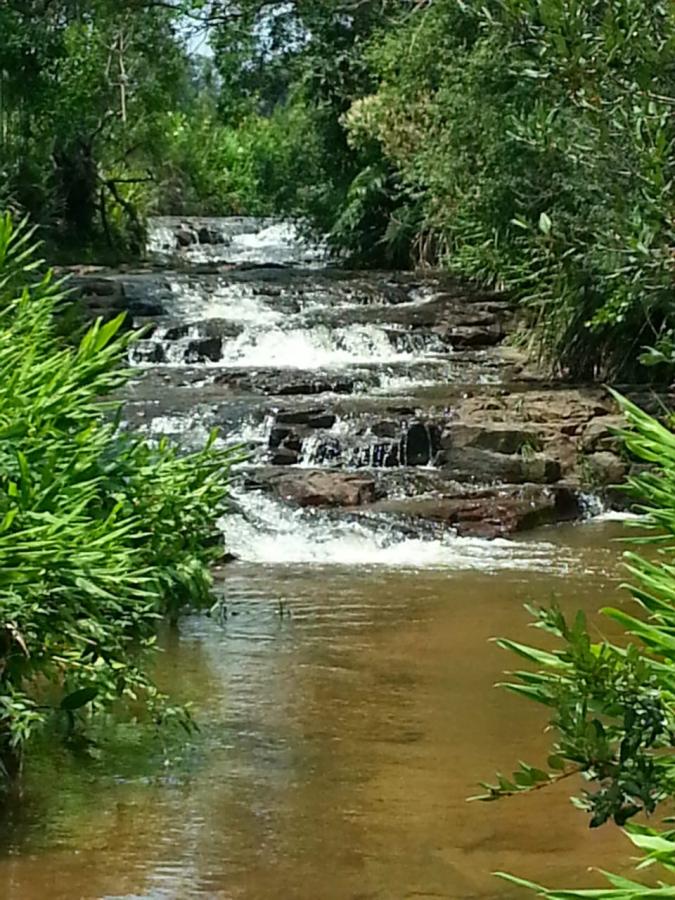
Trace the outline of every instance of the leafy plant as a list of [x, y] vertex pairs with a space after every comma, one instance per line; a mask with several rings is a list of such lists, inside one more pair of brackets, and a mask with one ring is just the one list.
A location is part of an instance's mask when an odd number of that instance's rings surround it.
[[[588, 890], [550, 890], [531, 882], [502, 873], [498, 873], [500, 877], [514, 884], [534, 891], [538, 896], [555, 900], [650, 900], [655, 897], [664, 900], [673, 896], [673, 886], [659, 881], [655, 886], [648, 886], [624, 877], [604, 872], [605, 876], [611, 887]], [[675, 831], [657, 831], [643, 826], [631, 825], [626, 828], [626, 832], [634, 846], [644, 853], [643, 859], [638, 866], [640, 870], [655, 864], [659, 865], [669, 872], [675, 872]]]
[[164, 440], [154, 447], [119, 429], [119, 403], [108, 399], [132, 374], [123, 364], [134, 332], [121, 333], [122, 317], [89, 327], [75, 346], [58, 337], [58, 314], [67, 301], [64, 285], [42, 270], [29, 228], [6, 215], [0, 219], [0, 760], [7, 774], [16, 773], [28, 738], [56, 717], [65, 716], [72, 730], [87, 712], [126, 702], [136, 708], [143, 704], [161, 718], [167, 708], [147, 673], [146, 660], [154, 648], [156, 623], [161, 616], [176, 617], [184, 607], [199, 607], [209, 602], [210, 584], [209, 564], [223, 552], [215, 522], [226, 501], [228, 471], [233, 453], [216, 450], [212, 442], [198, 453], [182, 455]]
[[[618, 608], [604, 608], [603, 613], [624, 628], [633, 643], [615, 644], [606, 640], [593, 641], [582, 613], [571, 624], [559, 608], [532, 609], [536, 626], [557, 638], [557, 647], [551, 651], [503, 639], [498, 644], [531, 664], [529, 668], [511, 673], [506, 688], [550, 709], [550, 729], [555, 735], [547, 773], [522, 764], [511, 781], [501, 776], [477, 799], [496, 800], [511, 794], [543, 787], [569, 774], [581, 774], [588, 785], [574, 803], [590, 814], [591, 828], [611, 820], [622, 826], [639, 813], [655, 814], [660, 803], [675, 796], [675, 565], [675, 435], [667, 426], [615, 393], [628, 424], [621, 436], [628, 452], [649, 466], [630, 480], [627, 488], [642, 516], [639, 523], [642, 534], [632, 540], [636, 547], [651, 546], [649, 558], [633, 549], [625, 553], [626, 567], [632, 579], [626, 586], [643, 613], [637, 616]], [[673, 896], [675, 885], [651, 888], [608, 874], [612, 888], [593, 891], [554, 891], [512, 878], [514, 882], [531, 888], [544, 897], [559, 898], [593, 897], [599, 900]], [[644, 864], [659, 863], [670, 871], [675, 871], [675, 832], [656, 832], [631, 824], [627, 830], [632, 841], [647, 853]]]

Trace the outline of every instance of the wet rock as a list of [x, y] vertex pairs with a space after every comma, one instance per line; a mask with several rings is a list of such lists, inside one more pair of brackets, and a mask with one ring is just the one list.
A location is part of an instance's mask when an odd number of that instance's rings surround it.
[[269, 458], [271, 464], [280, 466], [293, 465], [297, 464], [299, 460], [299, 448], [297, 449], [285, 445], [281, 445], [271, 451]]
[[79, 278], [73, 279], [74, 284], [83, 297], [103, 297], [108, 298], [122, 293], [122, 287], [120, 282], [111, 278], [93, 277], [89, 278]]
[[212, 245], [216, 245], [225, 243], [225, 237], [216, 228], [203, 225], [197, 230], [197, 237], [200, 244]]
[[333, 414], [326, 410], [321, 408], [312, 408], [314, 409], [294, 410], [283, 410], [277, 413], [276, 420], [278, 424], [287, 424], [304, 425], [311, 428], [324, 429], [330, 429], [335, 423], [337, 417]]
[[440, 446], [440, 430], [437, 425], [421, 422], [414, 422], [408, 426], [400, 447], [400, 454], [402, 462], [409, 466], [423, 466], [428, 464], [432, 461]]
[[195, 363], [208, 361], [217, 362], [221, 359], [222, 353], [222, 340], [218, 337], [212, 337], [210, 338], [196, 339], [190, 342], [186, 348], [185, 359], [187, 363]]
[[164, 348], [161, 343], [149, 342], [141, 341], [135, 346], [133, 356], [133, 361], [158, 364], [162, 364], [166, 362], [166, 354]]
[[537, 451], [541, 449], [541, 439], [535, 431], [522, 426], [496, 423], [487, 425], [457, 423], [449, 426], [443, 433], [440, 444], [443, 449], [464, 448], [475, 448], [503, 454], [518, 454], [525, 448]]
[[354, 392], [354, 380], [347, 378], [328, 379], [324, 378], [316, 378], [303, 380], [287, 381], [280, 379], [273, 381], [267, 381], [263, 383], [264, 393], [282, 396], [290, 396], [313, 395], [325, 393], [350, 394]]
[[387, 405], [387, 411], [397, 415], [406, 417], [415, 415], [416, 411], [413, 407], [397, 405]]
[[175, 235], [176, 242], [179, 247], [187, 247], [196, 244], [197, 238], [193, 231], [190, 230], [186, 227], [176, 228]]
[[373, 502], [377, 497], [375, 480], [371, 477], [354, 473], [307, 470], [292, 473], [258, 472], [255, 485], [271, 491], [282, 499], [290, 501], [304, 507], [356, 507]]
[[275, 449], [280, 446], [283, 442], [294, 434], [293, 428], [275, 425], [272, 429], [270, 433], [268, 445], [270, 449]]
[[131, 316], [138, 317], [150, 317], [154, 318], [163, 316], [166, 312], [164, 305], [161, 300], [150, 298], [125, 298], [124, 308]]
[[306, 424], [309, 428], [316, 429], [331, 429], [338, 419], [334, 414], [328, 413], [324, 413], [316, 416], [313, 416], [307, 420]]
[[493, 451], [467, 447], [442, 450], [437, 454], [435, 463], [445, 469], [449, 476], [456, 480], [471, 483], [490, 483], [523, 484], [527, 482], [544, 483], [553, 483], [561, 478], [561, 468], [558, 462], [543, 454], [522, 455], [497, 453]]
[[441, 328], [438, 332], [442, 339], [457, 349], [493, 346], [501, 342], [504, 337], [504, 330], [498, 322], [493, 325], [477, 326], [467, 325], [454, 325], [447, 328]]
[[375, 511], [392, 513], [415, 519], [438, 522], [455, 529], [459, 535], [489, 538], [501, 537], [552, 523], [572, 520], [582, 515], [578, 498], [574, 491], [566, 487], [541, 487], [528, 485], [522, 488], [506, 490], [494, 490], [471, 493], [462, 496], [379, 501], [372, 507]]
[[591, 486], [606, 486], [617, 485], [624, 480], [628, 470], [628, 465], [624, 460], [615, 454], [608, 451], [599, 451], [584, 457], [584, 475]]
[[181, 339], [187, 337], [190, 332], [190, 327], [187, 323], [178, 325], [172, 326], [165, 331], [164, 335], [164, 339], [168, 341], [176, 341]]

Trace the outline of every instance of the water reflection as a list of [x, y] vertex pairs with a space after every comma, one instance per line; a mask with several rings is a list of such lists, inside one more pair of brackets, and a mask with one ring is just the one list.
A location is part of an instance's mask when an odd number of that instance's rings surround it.
[[[207, 618], [188, 621], [180, 638], [166, 635], [160, 678], [175, 694], [196, 704], [202, 733], [187, 743], [134, 741], [133, 732], [102, 760], [84, 764], [65, 755], [33, 759], [23, 802], [10, 809], [4, 822], [0, 874], [1, 895], [8, 900], [92, 900], [98, 898], [355, 900], [359, 898], [450, 898], [454, 900], [515, 900], [529, 895], [490, 876], [499, 868], [559, 886], [593, 881], [584, 871], [590, 865], [619, 868], [627, 855], [617, 829], [588, 830], [583, 816], [568, 804], [569, 784], [499, 804], [467, 804], [477, 782], [523, 759], [540, 763], [546, 747], [539, 711], [493, 687], [510, 659], [488, 639], [495, 635], [528, 637], [523, 601], [559, 595], [564, 605], [592, 610], [616, 597], [615, 563], [621, 549], [608, 544], [608, 526], [548, 530], [544, 538], [577, 555], [579, 575], [550, 572], [420, 572], [244, 565], [231, 568], [227, 585], [228, 616], [222, 626]], [[280, 615], [280, 599], [292, 616]]]

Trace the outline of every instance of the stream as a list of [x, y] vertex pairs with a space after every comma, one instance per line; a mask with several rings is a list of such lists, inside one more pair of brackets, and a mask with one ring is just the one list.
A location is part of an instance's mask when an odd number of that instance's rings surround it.
[[570, 803], [571, 782], [497, 804], [467, 803], [480, 783], [524, 760], [539, 766], [546, 762], [545, 718], [539, 709], [493, 686], [514, 662], [489, 639], [498, 636], [534, 641], [524, 603], [557, 600], [569, 611], [620, 602], [621, 517], [575, 483], [544, 443], [536, 452], [506, 446], [523, 428], [489, 423], [485, 412], [509, 403], [547, 409], [548, 387], [533, 379], [508, 344], [510, 312], [501, 297], [471, 296], [435, 274], [341, 272], [297, 239], [293, 229], [272, 220], [156, 220], [148, 248], [155, 265], [133, 272], [87, 275], [93, 306], [119, 294], [138, 324], [152, 325], [131, 356], [140, 374], [127, 391], [126, 425], [154, 438], [166, 434], [193, 448], [218, 426], [222, 443], [246, 449], [233, 474], [233, 509], [221, 520], [227, 548], [238, 558], [216, 573], [221, 617], [190, 617], [177, 632], [162, 631], [158, 681], [178, 701], [192, 701], [200, 731], [186, 738], [145, 736], [124, 725], [99, 755], [37, 750], [29, 761], [24, 787], [0, 818], [0, 896], [5, 900], [409, 900], [521, 900], [532, 895], [492, 876], [499, 869], [560, 888], [600, 883], [590, 866], [620, 871], [627, 857], [625, 840], [613, 826], [593, 831]]

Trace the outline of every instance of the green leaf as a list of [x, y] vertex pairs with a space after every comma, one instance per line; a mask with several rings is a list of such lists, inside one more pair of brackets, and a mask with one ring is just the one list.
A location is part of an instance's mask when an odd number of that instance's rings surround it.
[[81, 708], [95, 699], [98, 695], [98, 688], [92, 686], [79, 689], [62, 698], [60, 705], [60, 709], [67, 711], [74, 711]]

